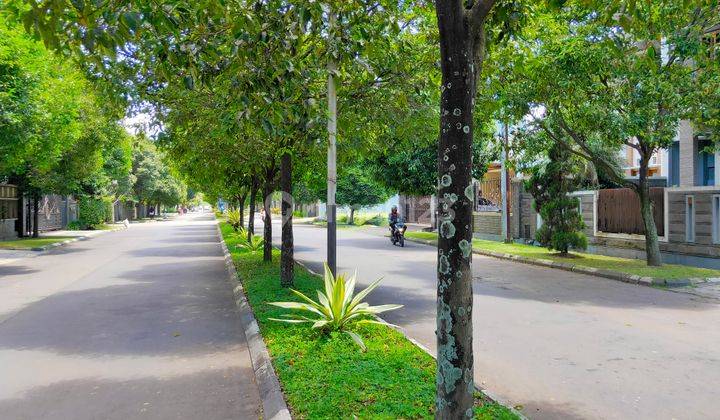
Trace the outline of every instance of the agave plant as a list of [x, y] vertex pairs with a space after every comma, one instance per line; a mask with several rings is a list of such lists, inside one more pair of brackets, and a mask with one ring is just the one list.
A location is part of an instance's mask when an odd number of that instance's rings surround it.
[[226, 214], [228, 224], [230, 224], [236, 232], [241, 228], [241, 219], [239, 210], [228, 210]]
[[260, 237], [255, 235], [251, 235], [247, 236], [243, 235], [243, 240], [237, 245], [238, 247], [249, 251], [253, 253], [257, 252], [263, 249], [264, 245], [264, 239]]
[[357, 273], [348, 278], [343, 274], [334, 277], [326, 264], [325, 266], [324, 279], [325, 291], [317, 290], [317, 302], [295, 289], [289, 289], [304, 302], [273, 302], [269, 304], [279, 307], [310, 313], [310, 317], [300, 314], [287, 314], [283, 319], [271, 318], [271, 320], [290, 323], [311, 323], [313, 329], [321, 329], [333, 331], [340, 331], [348, 335], [363, 351], [367, 349], [361, 337], [356, 333], [350, 330], [350, 326], [354, 324], [370, 323], [383, 324], [371, 317], [380, 313], [401, 308], [403, 305], [386, 304], [388, 305], [371, 306], [362, 300], [379, 285], [381, 279], [379, 279], [360, 292], [354, 295]]
[[248, 234], [247, 230], [242, 227], [239, 227], [236, 231], [229, 233], [229, 237], [235, 240], [242, 242], [247, 240]]

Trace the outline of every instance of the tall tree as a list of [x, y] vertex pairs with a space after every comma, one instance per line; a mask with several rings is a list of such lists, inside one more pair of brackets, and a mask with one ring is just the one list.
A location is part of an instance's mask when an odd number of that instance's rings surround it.
[[485, 38], [485, 22], [496, 1], [486, 0], [466, 3], [459, 0], [437, 0], [436, 9], [440, 39], [441, 67], [442, 74], [441, 91], [440, 131], [438, 149], [438, 192], [440, 200], [439, 213], [437, 311], [437, 382], [436, 419], [472, 418], [474, 404], [472, 332], [472, 236], [471, 225], [473, 194], [471, 182], [474, 95], [476, 91], [476, 73], [481, 69]]
[[381, 203], [387, 199], [389, 195], [386, 189], [375, 181], [367, 169], [359, 166], [353, 166], [348, 168], [344, 168], [338, 181], [337, 198], [337, 204], [347, 206], [351, 209], [348, 219], [348, 224], [354, 223], [354, 216], [356, 211], [364, 207]]
[[[612, 1], [593, 3], [615, 12], [608, 16], [584, 6], [584, 2], [568, 2], [562, 14], [543, 14], [538, 21], [536, 32], [542, 41], [539, 47], [532, 43], [521, 45], [507, 62], [505, 76], [511, 79], [505, 88], [507, 103], [518, 108], [517, 116], [530, 115], [530, 121], [523, 130], [528, 138], [540, 132], [576, 155], [592, 162], [598, 170], [618, 184], [632, 189], [639, 197], [644, 228], [647, 264], [653, 266], [661, 265], [660, 249], [649, 190], [649, 164], [653, 155], [670, 146], [676, 137], [679, 122], [684, 119], [695, 120], [712, 108], [699, 93], [720, 90], [717, 61], [712, 59], [711, 44], [703, 42], [704, 32], [715, 21], [719, 10], [717, 5], [700, 0], [680, 3], [672, 1], [644, 2], [627, 8]], [[638, 182], [627, 179], [614, 158], [621, 147], [633, 149], [640, 155]]]
[[474, 113], [477, 79], [481, 72], [488, 45], [504, 39], [524, 23], [525, 11], [523, 1], [479, 0], [472, 1], [450, 0], [436, 0], [435, 4], [440, 42], [440, 67], [442, 72], [438, 158], [438, 190], [439, 202], [437, 330], [438, 354], [436, 417], [444, 419], [469, 417], [473, 415], [472, 290], [472, 240], [471, 222], [474, 194], [471, 182]]

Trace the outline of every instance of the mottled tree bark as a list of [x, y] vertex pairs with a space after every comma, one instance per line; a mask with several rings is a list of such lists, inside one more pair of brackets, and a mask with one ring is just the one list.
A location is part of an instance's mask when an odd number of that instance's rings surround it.
[[478, 0], [468, 3], [457, 0], [435, 0], [440, 39], [442, 81], [441, 92], [441, 112], [438, 157], [439, 190], [438, 229], [437, 341], [436, 419], [473, 418], [474, 395], [472, 335], [472, 308], [473, 304], [472, 285], [472, 208], [474, 197], [471, 172], [472, 160], [473, 114], [476, 75], [480, 72], [484, 50], [484, 22], [495, 0]]
[[248, 217], [248, 240], [249, 242], [251, 237], [255, 232], [255, 217], [257, 196], [258, 184], [258, 180], [256, 176], [253, 176], [251, 182], [250, 197]]
[[638, 186], [636, 191], [639, 197], [641, 207], [641, 211], [645, 232], [646, 256], [646, 262], [648, 266], [661, 266], [662, 262], [659, 245], [657, 229], [654, 218], [654, 206], [650, 199], [650, 191], [648, 177], [648, 170], [649, 162], [652, 151], [645, 150], [640, 152], [641, 158], [639, 172]]
[[281, 162], [281, 180], [282, 200], [281, 204], [282, 218], [281, 270], [281, 287], [292, 287], [294, 276], [294, 248], [293, 225], [292, 169], [292, 156], [287, 152], [282, 155]]

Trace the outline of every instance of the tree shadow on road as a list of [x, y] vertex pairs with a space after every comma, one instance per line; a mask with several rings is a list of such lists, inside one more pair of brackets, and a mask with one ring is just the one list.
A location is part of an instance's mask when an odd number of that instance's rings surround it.
[[[121, 376], [117, 379], [100, 378], [74, 379], [88, 374], [79, 369], [68, 376], [72, 378], [45, 385], [36, 385], [16, 398], [0, 400], [0, 411], [5, 419], [71, 419], [80, 420], [101, 419], [174, 418], [199, 419], [260, 418], [260, 404], [257, 387], [253, 382], [254, 374], [250, 367], [238, 366], [207, 368], [188, 374], [181, 374], [173, 372], [137, 374], [122, 371], [122, 361], [116, 366], [109, 361], [106, 374], [97, 376]], [[32, 374], [32, 368], [28, 366], [28, 374]], [[42, 383], [42, 379], [36, 377], [36, 381]], [[5, 376], [4, 380], [14, 380]]]
[[220, 350], [244, 342], [232, 294], [226, 282], [225, 266], [220, 263], [201, 263], [189, 261], [169, 264], [147, 264], [135, 269], [110, 278], [75, 283], [72, 290], [54, 294], [28, 307], [0, 326], [0, 349], [44, 349], [63, 354], [102, 354], [154, 355], [171, 354], [181, 356]]
[[0, 280], [7, 276], [26, 275], [38, 272], [40, 270], [33, 269], [26, 266], [14, 265], [0, 265]]

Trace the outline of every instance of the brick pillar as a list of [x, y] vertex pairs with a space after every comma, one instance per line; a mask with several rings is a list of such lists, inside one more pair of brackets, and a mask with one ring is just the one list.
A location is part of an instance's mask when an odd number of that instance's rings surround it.
[[697, 185], [697, 155], [698, 157], [697, 143], [694, 138], [692, 126], [688, 120], [682, 120], [678, 127], [679, 151], [679, 164], [680, 186], [687, 187]]

